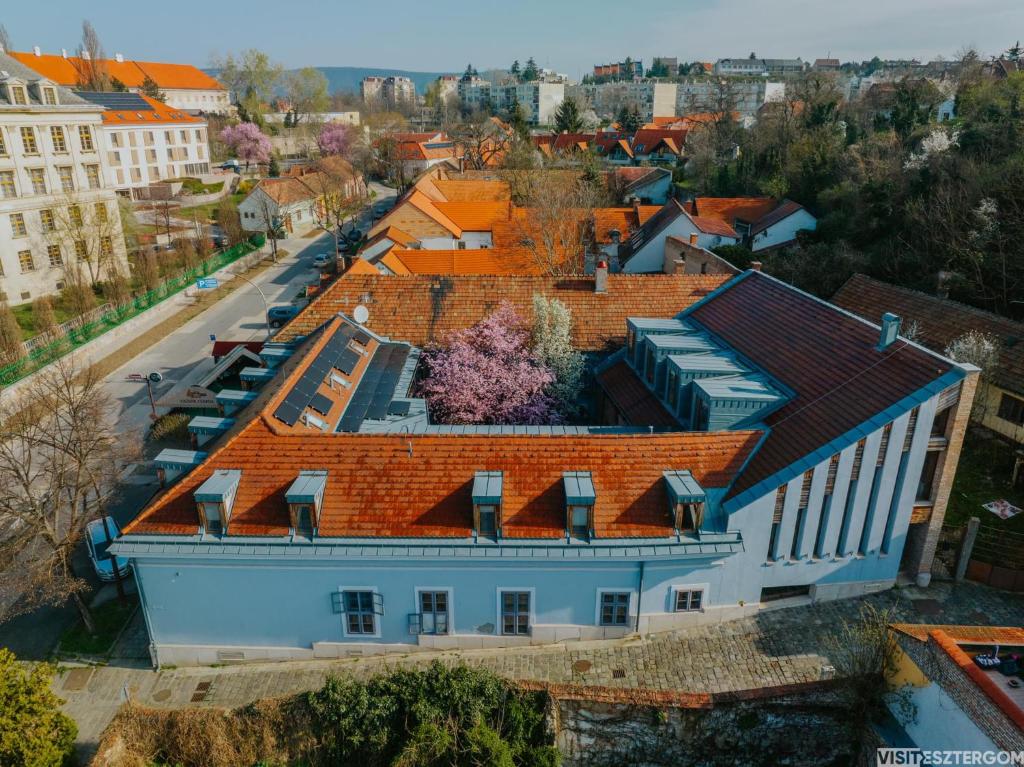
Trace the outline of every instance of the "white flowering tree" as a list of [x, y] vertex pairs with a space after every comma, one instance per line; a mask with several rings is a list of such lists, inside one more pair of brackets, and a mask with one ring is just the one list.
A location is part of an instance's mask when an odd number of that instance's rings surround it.
[[571, 335], [572, 319], [570, 311], [561, 301], [538, 294], [533, 295], [533, 316], [532, 337], [533, 353], [537, 360], [551, 370], [555, 378], [548, 388], [549, 394], [557, 401], [560, 412], [567, 417], [579, 411], [579, 399], [583, 384], [584, 361], [580, 352], [573, 348]]
[[959, 130], [946, 131], [942, 128], [937, 128], [922, 140], [917, 153], [911, 153], [904, 165], [907, 170], [915, 170], [925, 167], [932, 159], [948, 152], [953, 148], [959, 146]]
[[[979, 384], [987, 383], [999, 365], [1000, 342], [996, 337], [976, 330], [972, 330], [952, 340], [945, 350], [945, 355], [958, 362], [972, 364], [980, 369]], [[980, 420], [987, 414], [988, 398], [985, 392], [980, 392], [975, 397], [973, 414], [975, 419]]]

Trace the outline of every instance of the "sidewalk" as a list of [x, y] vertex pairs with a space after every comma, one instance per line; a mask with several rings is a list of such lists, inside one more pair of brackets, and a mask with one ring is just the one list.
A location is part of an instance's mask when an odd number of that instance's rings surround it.
[[54, 690], [67, 701], [65, 709], [79, 725], [78, 745], [83, 754], [92, 754], [101, 733], [127, 696], [142, 705], [161, 707], [203, 706], [235, 707], [263, 698], [294, 694], [320, 687], [329, 674], [364, 678], [398, 667], [419, 666], [438, 659], [447, 664], [467, 663], [515, 680], [688, 692], [724, 692], [813, 681], [822, 678], [822, 666], [831, 665], [825, 649], [826, 637], [840, 627], [842, 620], [854, 620], [864, 599], [880, 607], [897, 606], [896, 621], [934, 624], [1024, 625], [1024, 597], [967, 583], [934, 585], [926, 590], [910, 587], [864, 598], [767, 611], [751, 618], [639, 638], [602, 642], [571, 643], [510, 650], [454, 651], [340, 660], [151, 670], [141, 650], [145, 629], [140, 615], [119, 644], [117, 660], [107, 667], [65, 670], [54, 683]]

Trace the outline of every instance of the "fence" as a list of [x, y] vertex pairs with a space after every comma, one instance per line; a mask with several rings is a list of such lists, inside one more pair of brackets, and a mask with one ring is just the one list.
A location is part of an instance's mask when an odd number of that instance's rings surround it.
[[1024, 534], [987, 527], [983, 527], [979, 529], [966, 566], [966, 577], [971, 580], [987, 584], [993, 587], [1018, 592], [1024, 592]]
[[206, 276], [236, 261], [264, 244], [263, 235], [256, 235], [248, 241], [217, 253], [199, 264], [167, 280], [156, 288], [137, 295], [124, 304], [114, 307], [108, 304], [60, 326], [64, 334], [54, 339], [41, 342], [34, 338], [30, 349], [27, 344], [25, 356], [0, 368], [0, 387], [8, 386], [49, 364], [77, 348], [113, 329], [192, 285], [197, 278]]

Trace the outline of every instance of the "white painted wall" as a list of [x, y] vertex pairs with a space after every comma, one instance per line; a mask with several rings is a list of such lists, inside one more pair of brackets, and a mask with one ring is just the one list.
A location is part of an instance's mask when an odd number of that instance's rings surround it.
[[724, 244], [736, 244], [738, 239], [701, 233], [688, 217], [681, 215], [632, 256], [623, 267], [624, 273], [659, 273], [663, 272], [665, 239], [669, 236], [676, 236], [688, 243], [691, 234], [698, 234], [698, 246], [709, 250]]
[[801, 209], [757, 234], [752, 244], [752, 251], [755, 252], [793, 241], [796, 237], [796, 233], [801, 230], [816, 230], [816, 218], [804, 209]]

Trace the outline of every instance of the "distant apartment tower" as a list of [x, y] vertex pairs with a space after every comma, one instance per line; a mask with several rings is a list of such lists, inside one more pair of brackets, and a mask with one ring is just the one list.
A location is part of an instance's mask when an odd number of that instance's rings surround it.
[[641, 59], [629, 60], [621, 62], [594, 66], [593, 73], [595, 78], [606, 77], [642, 77], [644, 72], [643, 63]]
[[785, 82], [769, 81], [765, 76], [743, 78], [731, 77], [724, 81], [709, 77], [686, 78], [675, 84], [676, 90], [676, 114], [681, 116], [718, 111], [722, 102], [729, 103], [734, 111], [744, 116], [754, 116], [766, 102], [783, 99], [785, 95]]
[[649, 79], [639, 81], [595, 83], [567, 86], [566, 94], [582, 102], [591, 104], [598, 117], [614, 119], [622, 106], [637, 106], [644, 121], [650, 122], [656, 117], [669, 117], [677, 115], [677, 87], [675, 83], [659, 82]]
[[554, 122], [554, 113], [565, 99], [566, 87], [564, 83], [532, 82], [515, 84], [497, 85], [474, 78], [473, 80], [460, 82], [458, 86], [459, 95], [463, 104], [472, 111], [489, 109], [499, 113], [507, 113], [518, 103], [527, 122], [534, 125], [547, 125]]
[[414, 103], [416, 99], [415, 85], [410, 78], [399, 76], [368, 76], [362, 80], [360, 88], [361, 96], [364, 103], [378, 102], [392, 106], [403, 103]]

